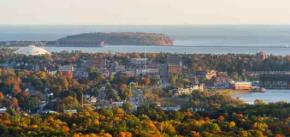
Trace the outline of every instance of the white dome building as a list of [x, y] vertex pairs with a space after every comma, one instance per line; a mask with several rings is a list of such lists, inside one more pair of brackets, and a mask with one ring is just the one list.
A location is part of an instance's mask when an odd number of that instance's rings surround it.
[[28, 47], [24, 47], [20, 48], [13, 53], [18, 54], [30, 56], [29, 55], [31, 56], [44, 55], [48, 54], [49, 56], [51, 53], [44, 49], [39, 47], [37, 47], [34, 45], [29, 45]]

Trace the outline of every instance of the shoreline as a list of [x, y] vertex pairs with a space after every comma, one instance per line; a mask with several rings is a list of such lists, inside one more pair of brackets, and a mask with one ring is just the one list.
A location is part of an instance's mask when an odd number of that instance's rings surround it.
[[255, 93], [251, 91], [253, 90], [241, 90], [227, 89], [219, 89], [221, 90], [216, 90], [216, 92], [223, 95], [227, 95], [232, 96], [236, 94], [242, 94]]
[[252, 104], [246, 100], [244, 100], [237, 96], [238, 95], [247, 94], [254, 93], [256, 93], [251, 91], [253, 90], [237, 90], [231, 89], [228, 89], [224, 90], [218, 90], [217, 93], [220, 94], [227, 96], [229, 96], [233, 99], [238, 100], [245, 104]]

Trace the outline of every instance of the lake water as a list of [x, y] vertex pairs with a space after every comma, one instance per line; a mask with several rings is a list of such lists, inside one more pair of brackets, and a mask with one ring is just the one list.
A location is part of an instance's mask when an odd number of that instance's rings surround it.
[[47, 47], [48, 51], [57, 52], [64, 50], [70, 51], [75, 50], [80, 50], [84, 52], [151, 52], [188, 53], [186, 54], [197, 53], [224, 54], [231, 53], [254, 54], [260, 51], [265, 51], [270, 54], [279, 55], [286, 55], [290, 54], [290, 26], [284, 25], [210, 25], [212, 26], [204, 25], [182, 26], [102, 26], [49, 26], [41, 25], [16, 26], [10, 25], [6, 26], [0, 25], [0, 41], [15, 40], [54, 40], [69, 35], [81, 33], [96, 32], [150, 32], [163, 33], [168, 35], [175, 40], [175, 46], [170, 47], [156, 46], [130, 46], [126, 45], [118, 46], [107, 46], [103, 48], [89, 47]]
[[283, 101], [290, 102], [290, 90], [279, 90], [271, 89], [267, 89], [266, 92], [262, 93], [254, 93], [238, 94], [234, 95], [235, 98], [238, 98], [246, 102], [246, 103], [253, 104], [256, 99], [264, 100], [266, 102], [276, 102]]
[[43, 47], [48, 50], [52, 52], [69, 51], [79, 50], [79, 51], [91, 53], [106, 52], [116, 53], [117, 52], [129, 53], [136, 52], [144, 52], [161, 53], [159, 52], [166, 53], [174, 53], [197, 54], [201, 53], [212, 54], [226, 54], [230, 53], [241, 54], [255, 54], [260, 51], [264, 51], [270, 54], [277, 55], [289, 55], [290, 53], [290, 47], [225, 47], [220, 47], [210, 46], [206, 47], [200, 46], [165, 46], [167, 47], [161, 46], [131, 46], [121, 45], [120, 46], [116, 46], [94, 47]]

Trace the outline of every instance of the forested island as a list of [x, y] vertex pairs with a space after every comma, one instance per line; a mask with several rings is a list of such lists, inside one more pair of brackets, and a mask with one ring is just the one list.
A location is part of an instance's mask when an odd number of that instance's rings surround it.
[[95, 46], [114, 45], [147, 45], [168, 46], [172, 46], [173, 44], [173, 40], [169, 37], [164, 34], [158, 33], [152, 33], [132, 32], [121, 32], [103, 33], [100, 32], [96, 33], [86, 33], [74, 35], [72, 35], [62, 38], [59, 39], [54, 42], [49, 42], [48, 45], [72, 46]]

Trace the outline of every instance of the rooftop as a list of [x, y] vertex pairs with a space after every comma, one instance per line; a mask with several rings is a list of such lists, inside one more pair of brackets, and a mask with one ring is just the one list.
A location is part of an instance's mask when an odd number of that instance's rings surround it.
[[28, 55], [32, 56], [43, 55], [49, 54], [48, 55], [51, 53], [46, 50], [42, 48], [38, 47], [34, 45], [30, 45], [26, 47], [22, 47], [16, 50], [14, 53], [17, 54], [25, 55], [30, 56]]

